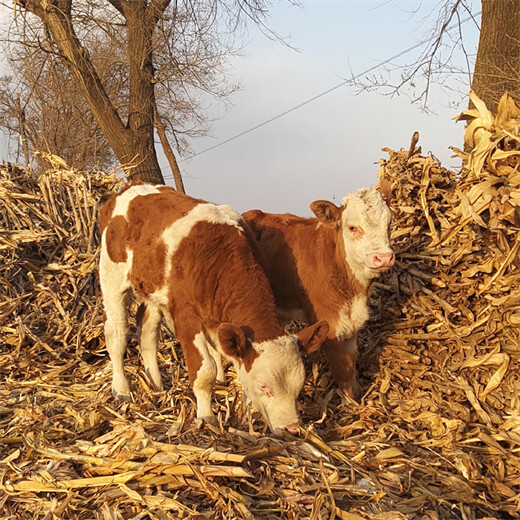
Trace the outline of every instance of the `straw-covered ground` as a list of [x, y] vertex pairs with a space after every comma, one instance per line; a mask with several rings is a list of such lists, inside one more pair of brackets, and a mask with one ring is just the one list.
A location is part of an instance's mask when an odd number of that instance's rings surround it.
[[388, 151], [389, 158], [381, 161], [380, 176], [393, 183], [393, 242], [398, 261], [396, 267], [374, 285], [371, 318], [363, 333], [359, 367], [364, 393], [361, 403], [341, 403], [321, 355], [307, 362], [308, 378], [300, 398], [304, 427], [301, 436], [276, 439], [266, 436], [260, 415], [244, 416], [240, 389], [231, 376], [214, 393], [221, 426], [195, 427], [194, 405], [180, 348], [165, 330], [159, 359], [167, 391], [154, 394], [142, 370], [134, 337], [128, 352], [128, 366], [133, 384], [135, 403], [119, 404], [110, 394], [111, 373], [102, 332], [102, 313], [96, 273], [100, 239], [94, 222], [100, 203], [117, 188], [118, 181], [108, 174], [74, 172], [51, 156], [55, 166], [37, 179], [19, 166], [4, 164], [0, 169], [0, 514], [2, 519], [271, 519], [353, 520], [517, 518], [520, 513], [520, 286], [519, 282], [520, 110], [505, 97], [494, 118], [476, 98], [477, 109], [466, 114], [469, 156], [460, 151], [466, 166], [458, 173], [445, 170], [434, 158], [422, 156], [413, 143], [409, 150]]

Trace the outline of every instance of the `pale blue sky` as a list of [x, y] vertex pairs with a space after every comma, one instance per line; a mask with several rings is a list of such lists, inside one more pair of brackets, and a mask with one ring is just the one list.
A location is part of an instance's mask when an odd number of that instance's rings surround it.
[[[419, 131], [423, 152], [432, 152], [447, 167], [459, 165], [448, 146], [462, 146], [463, 124], [451, 120], [466, 106], [466, 99], [457, 107], [448, 106], [459, 98], [445, 89], [435, 87], [431, 93], [430, 114], [426, 114], [405, 95], [390, 97], [368, 91], [357, 95], [354, 88], [344, 86], [298, 110], [259, 129], [220, 147], [181, 163], [188, 194], [216, 202], [230, 204], [240, 211], [257, 207], [272, 212], [290, 212], [306, 216], [311, 214], [308, 205], [315, 199], [329, 199], [338, 203], [350, 191], [369, 186], [377, 181], [378, 159], [388, 157], [380, 148], [408, 148], [413, 131]], [[215, 122], [210, 136], [191, 140], [192, 152], [197, 153], [253, 127], [336, 85], [353, 74], [357, 74], [412, 46], [425, 38], [437, 19], [439, 1], [303, 1], [301, 6], [292, 6], [282, 1], [274, 1], [269, 25], [300, 51], [295, 51], [252, 30], [245, 51], [246, 55], [231, 62], [232, 78], [241, 84], [242, 90], [233, 96], [233, 106], [226, 112], [215, 107], [214, 115], [223, 116]], [[464, 24], [464, 42], [470, 52], [476, 52], [478, 32], [472, 22]], [[413, 61], [414, 54], [410, 52], [400, 62]], [[418, 6], [421, 11], [411, 18], [410, 11]], [[479, 2], [474, 2], [476, 12]]]

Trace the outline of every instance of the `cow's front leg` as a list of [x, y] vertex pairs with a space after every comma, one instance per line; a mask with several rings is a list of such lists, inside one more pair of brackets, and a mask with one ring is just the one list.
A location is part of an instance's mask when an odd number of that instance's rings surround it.
[[225, 374], [223, 364], [223, 360], [222, 356], [215, 348], [211, 347], [209, 347], [209, 351], [215, 361], [217, 373], [216, 376], [216, 380], [220, 382], [224, 382], [225, 380]]
[[199, 332], [195, 334], [187, 334], [183, 331], [178, 331], [178, 337], [181, 343], [185, 357], [188, 370], [190, 384], [193, 390], [197, 404], [197, 419], [215, 425], [217, 424], [217, 420], [211, 406], [212, 394], [212, 390], [216, 380], [217, 374], [217, 367], [213, 357], [209, 350], [210, 346], [203, 332]]
[[339, 388], [342, 393], [351, 398], [357, 400], [360, 396], [360, 388], [357, 380], [356, 369], [356, 364], [358, 355], [357, 342], [357, 335], [345, 340], [327, 339], [323, 344], [323, 348], [327, 357], [332, 375]]

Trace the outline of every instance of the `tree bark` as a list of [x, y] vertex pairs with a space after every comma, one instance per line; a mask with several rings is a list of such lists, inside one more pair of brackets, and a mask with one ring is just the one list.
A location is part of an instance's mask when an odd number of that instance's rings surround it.
[[496, 113], [497, 104], [502, 94], [506, 91], [514, 98], [517, 104], [520, 100], [520, 0], [482, 0], [481, 27], [477, 54], [471, 89], [483, 100], [490, 111]]
[[[137, 175], [145, 182], [164, 183], [154, 145], [153, 116], [153, 66], [151, 62], [151, 34], [153, 30], [145, 21], [146, 17], [139, 19], [134, 13], [135, 9], [125, 9], [130, 14], [127, 20], [128, 34], [128, 59], [130, 63], [130, 95], [128, 124], [125, 126], [103, 87], [89, 56], [88, 51], [81, 44], [74, 30], [71, 13], [72, 0], [17, 0], [17, 4], [40, 18], [51, 36], [58, 49], [67, 68], [83, 92], [97, 122], [129, 179]], [[137, 2], [119, 2], [124, 6], [137, 4], [141, 7], [147, 4], [143, 1]]]
[[152, 3], [148, 8], [146, 0], [119, 2], [127, 24], [127, 55], [129, 59], [130, 75], [128, 128], [130, 129], [132, 144], [132, 149], [136, 154], [136, 162], [142, 163], [138, 173], [143, 182], [153, 181], [158, 171], [163, 185], [164, 182], [155, 150], [154, 139], [154, 109], [155, 105], [152, 39], [155, 26], [157, 22], [157, 7]]

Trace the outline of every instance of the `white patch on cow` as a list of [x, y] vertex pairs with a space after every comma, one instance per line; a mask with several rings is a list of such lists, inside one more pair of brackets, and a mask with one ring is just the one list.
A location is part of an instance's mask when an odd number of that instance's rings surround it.
[[[187, 237], [196, 224], [203, 221], [215, 224], [220, 224], [229, 225], [236, 228], [241, 233], [243, 233], [242, 223], [242, 219], [240, 215], [228, 205], [217, 205], [209, 203], [201, 203], [196, 206], [187, 214], [176, 221], [163, 231], [162, 235], [162, 239], [166, 246], [165, 280], [169, 280], [172, 267], [172, 258], [183, 239]], [[150, 300], [162, 307], [167, 307], [168, 301], [169, 286], [167, 283], [149, 296]]]
[[352, 302], [348, 302], [340, 309], [338, 318], [334, 326], [335, 336], [338, 338], [349, 338], [360, 330], [368, 319], [369, 313], [367, 302], [367, 298], [365, 294], [359, 294], [353, 297]]
[[142, 196], [147, 195], [160, 193], [158, 186], [144, 184], [142, 185], [137, 185], [133, 186], [129, 189], [122, 193], [117, 196], [115, 206], [112, 214], [112, 218], [119, 215], [123, 216], [127, 216], [128, 207], [131, 201], [138, 196]]
[[[168, 297], [169, 289], [168, 284], [164, 284], [161, 288], [155, 291], [148, 296], [149, 300], [161, 307], [167, 308], [168, 304]], [[174, 329], [168, 328], [174, 332]], [[169, 274], [169, 269], [168, 272]]]
[[[377, 188], [373, 187], [369, 189], [363, 189], [348, 195], [342, 201], [343, 207], [341, 227], [344, 241], [347, 262], [358, 281], [367, 287], [371, 279], [378, 277], [381, 272], [373, 267], [373, 255], [392, 253], [390, 244], [389, 229], [391, 218], [391, 213], [385, 201]], [[349, 229], [353, 225], [361, 231], [361, 236], [354, 237]]]
[[[235, 365], [238, 377], [245, 393], [255, 408], [261, 412], [268, 421], [270, 429], [274, 432], [283, 430], [287, 426], [297, 425], [299, 421], [296, 400], [304, 384], [305, 372], [298, 345], [297, 338], [293, 336], [282, 336], [276, 339], [252, 344], [259, 355], [253, 362], [250, 371], [246, 371], [244, 365], [231, 358], [231, 360]], [[261, 389], [267, 387], [271, 390], [268, 394]]]
[[199, 222], [208, 222], [214, 224], [222, 224], [236, 227], [240, 234], [243, 232], [241, 216], [228, 205], [217, 205], [209, 203], [200, 203], [183, 217], [175, 221], [175, 222], [163, 231], [162, 238], [167, 247], [167, 258], [165, 275], [165, 279], [168, 279], [172, 268], [171, 261], [173, 255], [178, 248], [183, 239], [187, 237], [195, 225]]
[[203, 332], [199, 332], [195, 337], [193, 341], [193, 345], [198, 351], [202, 358], [202, 364], [198, 371], [195, 379], [193, 383], [193, 391], [197, 401], [197, 419], [203, 419], [208, 422], [214, 422], [214, 414], [212, 410], [211, 403], [212, 390], [216, 380], [217, 370], [213, 357], [208, 348], [209, 345]]

